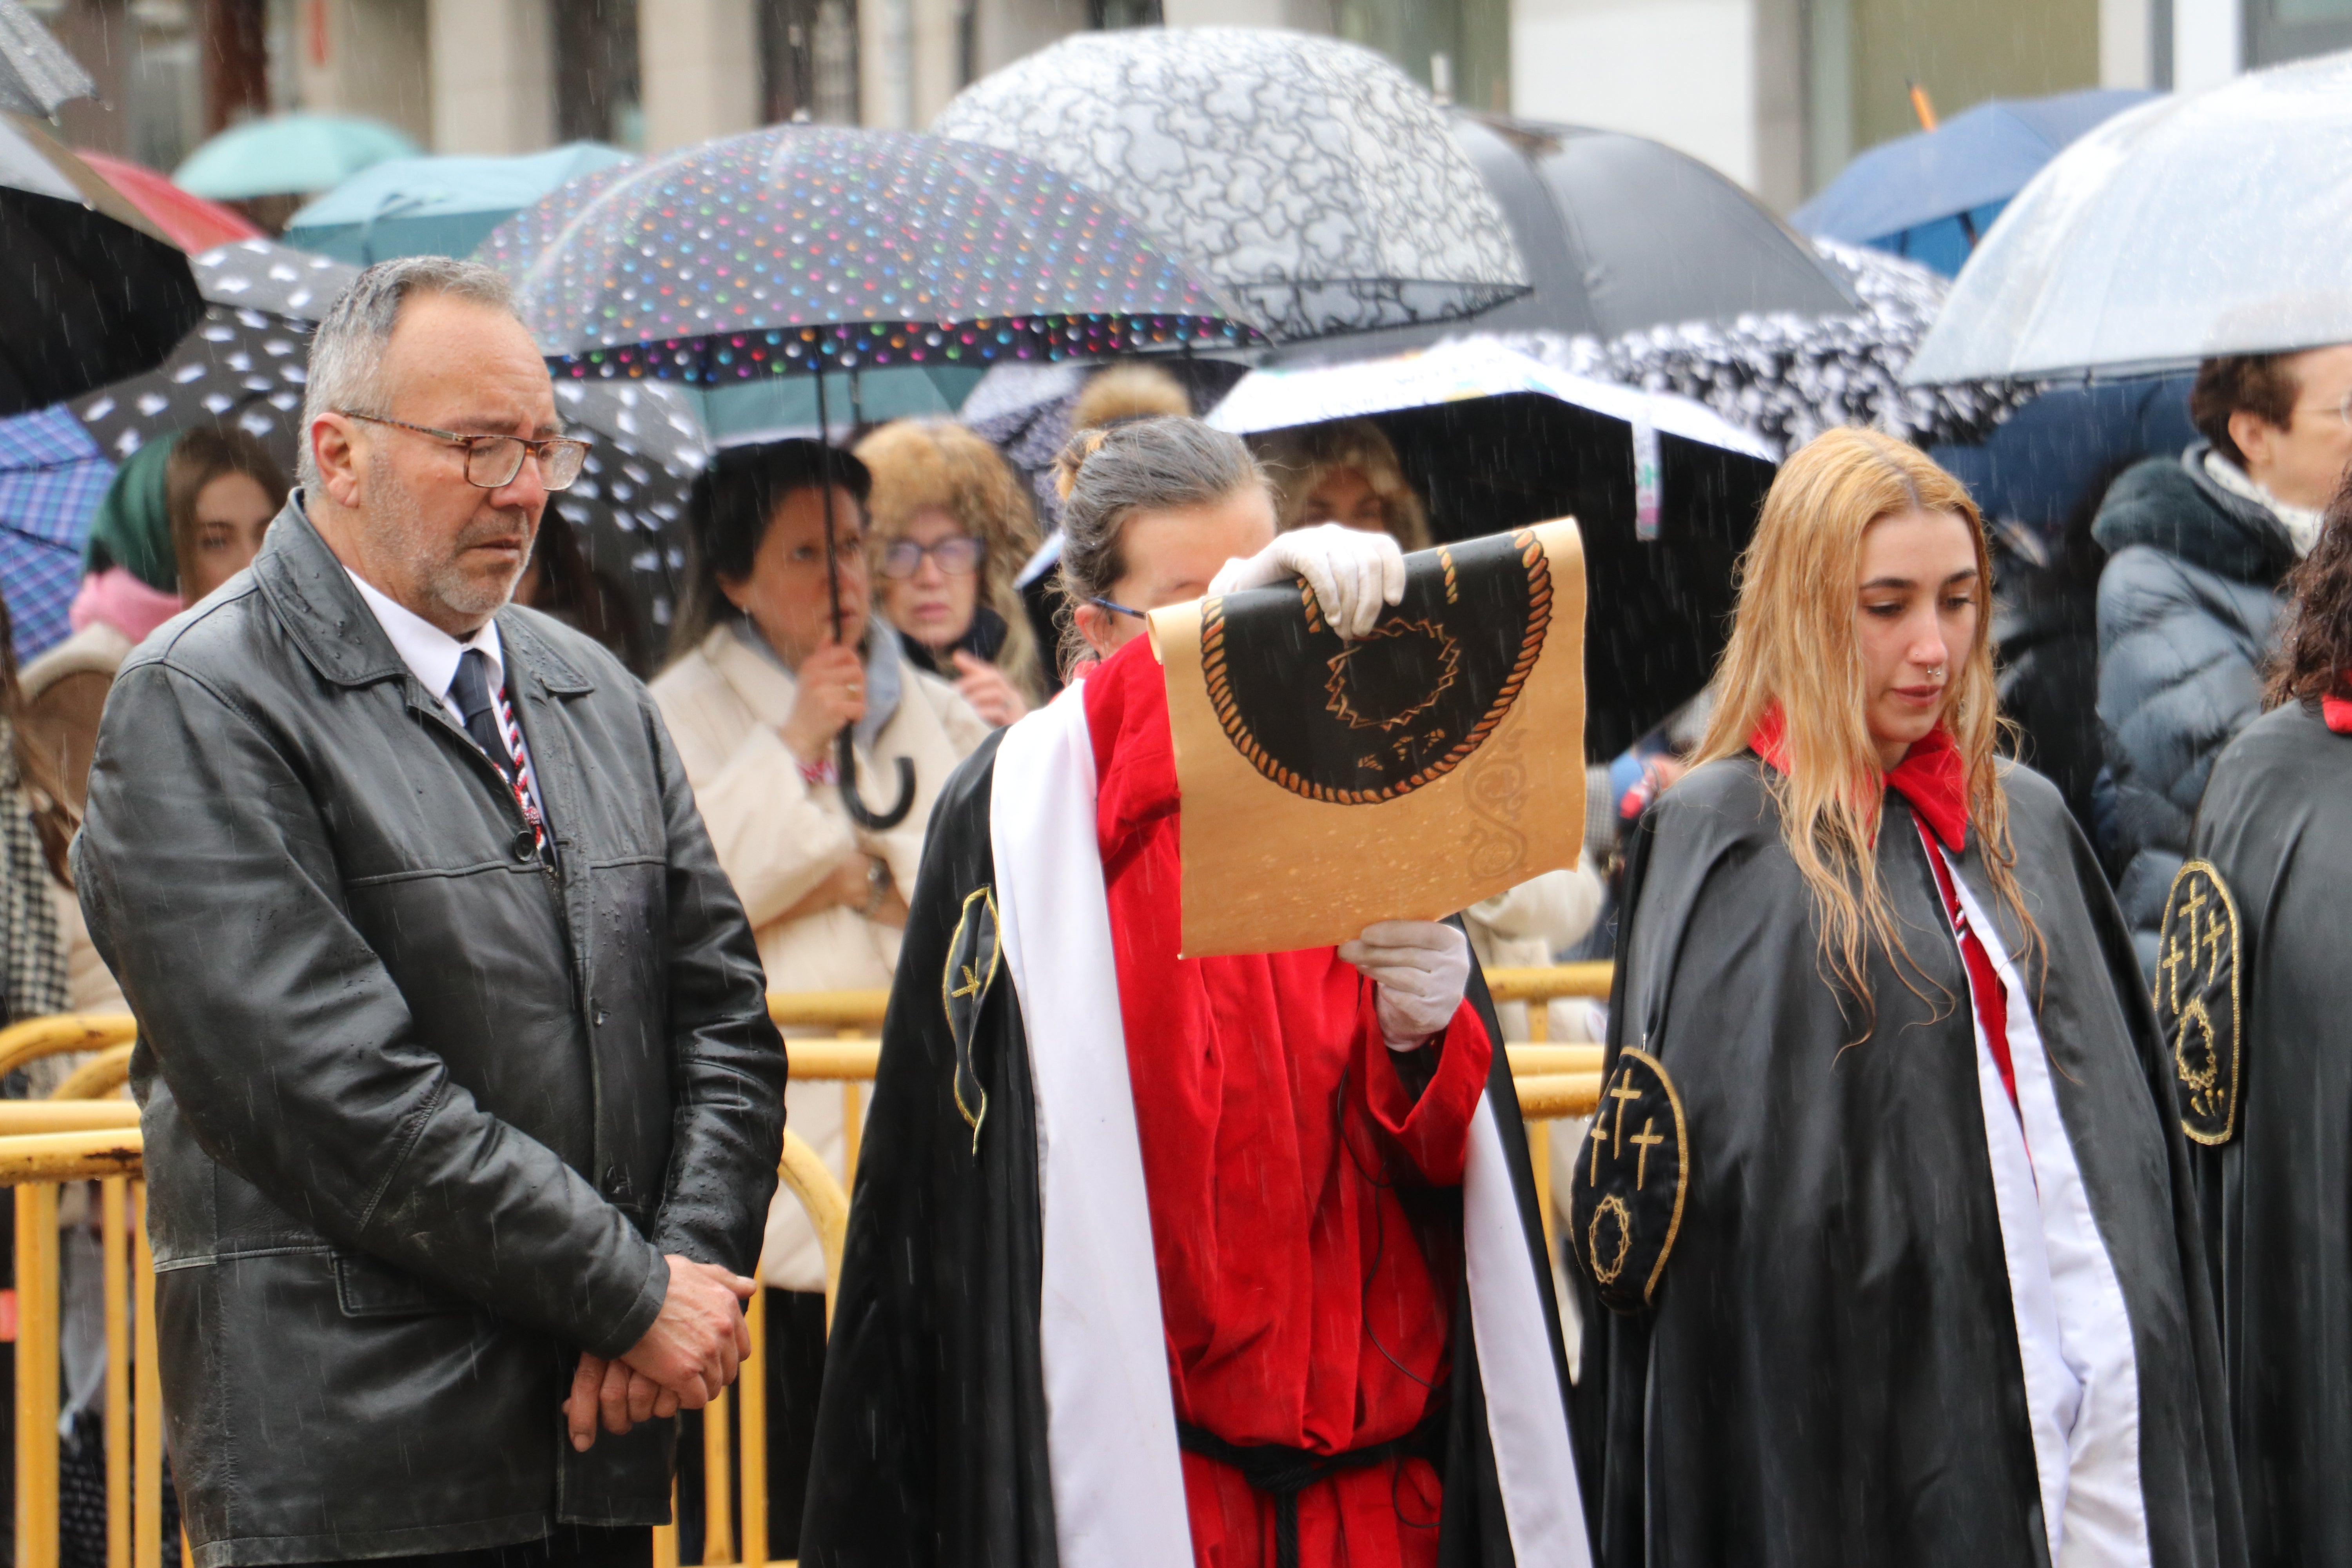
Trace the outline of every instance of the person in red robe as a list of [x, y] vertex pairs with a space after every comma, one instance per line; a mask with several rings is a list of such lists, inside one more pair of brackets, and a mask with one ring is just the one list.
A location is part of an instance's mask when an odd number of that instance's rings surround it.
[[1508, 1075], [1464, 933], [1449, 922], [1381, 921], [1339, 947], [1229, 957], [1181, 958], [1179, 787], [1161, 669], [1139, 633], [1141, 611], [1213, 593], [1303, 576], [1332, 625], [1361, 634], [1403, 587], [1393, 541], [1335, 527], [1276, 536], [1265, 484], [1239, 442], [1184, 419], [1116, 429], [1073, 454], [1062, 571], [1075, 616], [1073, 688], [977, 753], [943, 795], [916, 893], [859, 1173], [801, 1544], [812, 1564], [1057, 1562], [1061, 1568], [1589, 1563], [1567, 1427], [1558, 1322], [1517, 1117], [1486, 1110]]

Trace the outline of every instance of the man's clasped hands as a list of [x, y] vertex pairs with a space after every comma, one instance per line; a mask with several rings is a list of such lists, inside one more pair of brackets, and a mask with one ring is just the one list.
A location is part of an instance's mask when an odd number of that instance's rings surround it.
[[636, 1423], [672, 1416], [680, 1409], [700, 1409], [733, 1382], [741, 1359], [751, 1348], [742, 1310], [758, 1284], [722, 1268], [667, 1254], [668, 1285], [657, 1318], [635, 1345], [615, 1360], [583, 1352], [563, 1409], [574, 1450], [585, 1452], [594, 1442], [599, 1428], [616, 1436], [627, 1433]]

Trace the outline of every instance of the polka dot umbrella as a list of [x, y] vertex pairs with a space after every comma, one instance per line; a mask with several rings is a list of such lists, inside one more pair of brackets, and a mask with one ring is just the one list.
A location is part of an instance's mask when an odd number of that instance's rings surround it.
[[[822, 426], [826, 371], [902, 365], [981, 365], [1236, 345], [1257, 339], [1253, 320], [1158, 247], [1107, 198], [1014, 153], [910, 132], [787, 124], [688, 148], [613, 182], [544, 241], [548, 222], [519, 222], [476, 252], [517, 279], [523, 312], [560, 380], [663, 379], [714, 389], [773, 375], [816, 373]], [[902, 763], [898, 808], [875, 814], [857, 796], [847, 730], [838, 743], [844, 805], [866, 826], [894, 826], [911, 797], [911, 772]], [[839, 631], [838, 578], [825, 531]]]
[[1106, 198], [1013, 153], [914, 133], [789, 124], [695, 146], [615, 180], [536, 249], [495, 233], [478, 255], [516, 276], [526, 316], [561, 374], [583, 379], [656, 377], [715, 387], [769, 374], [901, 364], [984, 364], [1237, 344], [1254, 336], [1252, 320], [1154, 244]]

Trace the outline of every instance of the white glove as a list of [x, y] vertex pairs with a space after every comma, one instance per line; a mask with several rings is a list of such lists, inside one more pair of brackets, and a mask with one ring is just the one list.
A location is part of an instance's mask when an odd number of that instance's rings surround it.
[[1326, 622], [1344, 638], [1360, 638], [1370, 632], [1385, 606], [1401, 603], [1407, 577], [1402, 550], [1392, 537], [1333, 522], [1285, 532], [1253, 557], [1228, 560], [1209, 584], [1209, 596], [1275, 584], [1303, 576], [1310, 586]]
[[1415, 1049], [1448, 1026], [1465, 997], [1471, 958], [1466, 939], [1456, 928], [1438, 922], [1391, 921], [1369, 925], [1358, 939], [1339, 945], [1338, 954], [1378, 984], [1376, 1012], [1388, 1048], [1400, 1052]]

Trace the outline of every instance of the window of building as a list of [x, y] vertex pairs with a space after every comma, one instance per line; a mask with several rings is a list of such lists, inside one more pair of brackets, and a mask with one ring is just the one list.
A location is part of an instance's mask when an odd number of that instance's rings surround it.
[[1162, 26], [1163, 22], [1161, 0], [1088, 0], [1089, 26], [1098, 30]]
[[560, 141], [597, 140], [633, 152], [643, 149], [644, 127], [640, 89], [637, 0], [564, 0], [550, 7], [554, 34], [556, 117]]
[[767, 122], [810, 121], [823, 123], [853, 124], [860, 123], [857, 0], [759, 0], [758, 16], [762, 70], [763, 111]]
[[2352, 47], [2352, 0], [2244, 0], [2246, 61], [2250, 68]]

